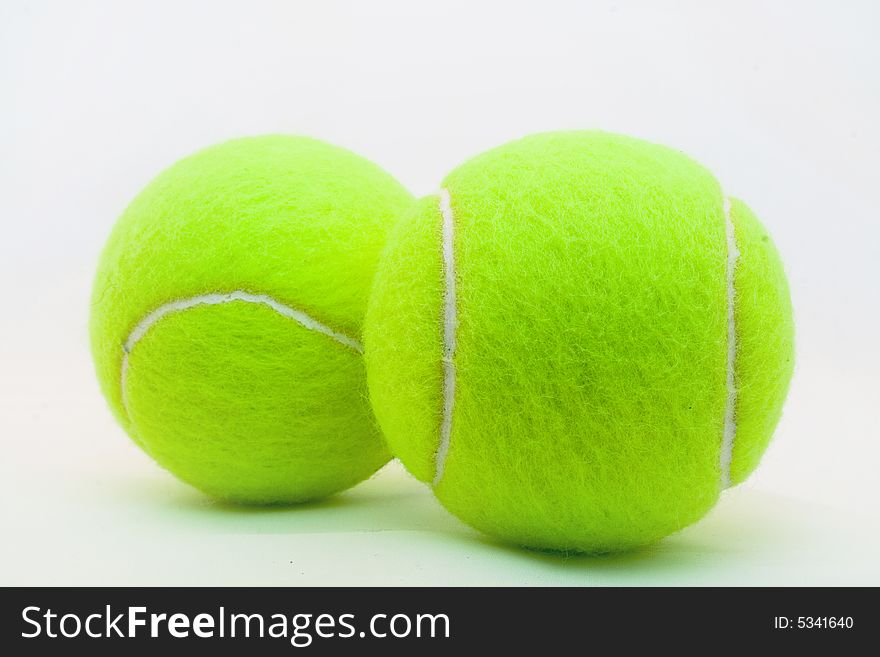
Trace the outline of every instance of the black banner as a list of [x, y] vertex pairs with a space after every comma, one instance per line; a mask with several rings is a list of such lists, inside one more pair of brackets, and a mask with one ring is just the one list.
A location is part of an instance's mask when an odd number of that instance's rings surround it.
[[219, 654], [286, 654], [304, 651], [318, 654], [375, 649], [392, 653], [437, 652], [450, 648], [488, 648], [513, 651], [538, 650], [593, 652], [603, 647], [674, 649], [692, 647], [714, 652], [720, 647], [746, 650], [801, 646], [839, 648], [859, 646], [876, 634], [878, 608], [875, 589], [647, 589], [624, 588], [534, 589], [381, 589], [253, 588], [27, 589], [2, 589], [0, 606], [1, 648], [13, 648], [4, 654], [59, 653], [66, 649], [84, 649], [91, 655], [109, 655], [138, 646], [161, 649], [165, 655], [192, 654], [193, 648]]
[[772, 646], [854, 647], [876, 632], [878, 607], [871, 589], [284, 589], [3, 589], [2, 594], [2, 646], [13, 648], [13, 654], [83, 648], [93, 655], [116, 654], [136, 644], [161, 649], [164, 654], [191, 654], [194, 647], [218, 654], [286, 654], [303, 650], [320, 654], [371, 648], [392, 652], [433, 651], [464, 647], [524, 651], [567, 647], [590, 653], [602, 646], [676, 649], [688, 646], [713, 651], [720, 647], [765, 650]]

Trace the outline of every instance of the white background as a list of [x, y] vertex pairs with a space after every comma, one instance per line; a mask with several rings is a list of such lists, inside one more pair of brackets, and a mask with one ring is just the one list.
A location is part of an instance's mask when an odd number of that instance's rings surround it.
[[[878, 377], [878, 203], [880, 144], [880, 11], [876, 2], [473, 2], [109, 2], [5, 2], [0, 5], [0, 487], [0, 584], [880, 584]], [[249, 510], [214, 504], [152, 464], [115, 425], [96, 386], [89, 355], [86, 325], [92, 272], [107, 232], [128, 201], [161, 169], [196, 148], [237, 136], [277, 131], [311, 135], [348, 147], [382, 164], [420, 196], [433, 191], [445, 173], [468, 156], [532, 131], [596, 127], [627, 133], [680, 148], [713, 169], [729, 193], [747, 200], [771, 231], [787, 265], [797, 314], [798, 363], [783, 421], [759, 471], [744, 485], [727, 493], [707, 519], [646, 551], [614, 557], [566, 557], [528, 552], [495, 544], [457, 522], [395, 463], [369, 482], [325, 502], [298, 508]]]

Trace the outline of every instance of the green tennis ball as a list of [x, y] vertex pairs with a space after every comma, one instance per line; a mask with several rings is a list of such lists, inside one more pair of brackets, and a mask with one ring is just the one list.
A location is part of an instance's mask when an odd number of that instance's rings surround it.
[[597, 132], [564, 132], [532, 136], [484, 153], [451, 172], [439, 193], [417, 202], [392, 232], [377, 273], [364, 327], [368, 380], [375, 411], [392, 450], [452, 513], [484, 532], [513, 543], [542, 549], [605, 552], [651, 543], [701, 518], [715, 503], [724, 487], [743, 481], [756, 466], [778, 420], [793, 366], [793, 324], [788, 288], [779, 257], [765, 230], [744, 203], [727, 197], [711, 173], [677, 151], [627, 137]]
[[150, 456], [178, 477], [217, 498], [254, 503], [294, 502], [323, 497], [368, 477], [390, 458], [368, 405], [360, 334], [369, 284], [392, 220], [412, 201], [409, 193], [379, 167], [345, 150], [314, 140], [283, 135], [238, 139], [200, 151], [165, 170], [127, 207], [108, 240], [95, 279], [90, 326], [93, 353], [100, 385], [121, 425]]

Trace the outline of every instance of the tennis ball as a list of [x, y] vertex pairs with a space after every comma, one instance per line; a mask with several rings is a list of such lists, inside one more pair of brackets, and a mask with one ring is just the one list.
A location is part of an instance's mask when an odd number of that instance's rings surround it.
[[377, 272], [365, 323], [366, 360], [372, 404], [392, 450], [418, 479], [431, 484], [437, 497], [452, 513], [478, 529], [508, 542], [540, 549], [605, 552], [649, 544], [699, 519], [713, 506], [724, 488], [743, 481], [757, 464], [779, 419], [793, 364], [793, 323], [788, 289], [780, 260], [768, 234], [744, 203], [726, 196], [712, 174], [679, 152], [632, 138], [599, 132], [561, 132], [531, 136], [479, 155], [451, 172], [439, 193], [412, 205], [392, 232]]
[[166, 169], [137, 196], [116, 224], [103, 253], [94, 285], [90, 327], [94, 359], [101, 387], [121, 425], [152, 458], [181, 479], [217, 498], [250, 503], [296, 502], [322, 497], [350, 486], [372, 474], [390, 458], [369, 407], [361, 343], [361, 327], [374, 268], [392, 221], [411, 201], [409, 193], [379, 167], [343, 149], [311, 139], [287, 136], [265, 136], [235, 140], [203, 150]]

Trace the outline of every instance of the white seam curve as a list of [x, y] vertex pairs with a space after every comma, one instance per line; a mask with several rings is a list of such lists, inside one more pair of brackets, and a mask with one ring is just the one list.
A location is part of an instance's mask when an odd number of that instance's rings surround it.
[[287, 306], [264, 294], [255, 294], [239, 290], [227, 293], [215, 293], [196, 296], [190, 298], [177, 300], [166, 303], [146, 315], [132, 330], [124, 344], [120, 378], [122, 405], [128, 411], [126, 396], [126, 381], [129, 365], [129, 355], [134, 347], [154, 325], [168, 315], [202, 305], [216, 305], [234, 302], [242, 302], [266, 305], [281, 315], [295, 321], [307, 329], [323, 334], [359, 353], [363, 353], [363, 346], [351, 337], [335, 331], [301, 311]]
[[456, 347], [457, 314], [456, 303], [456, 275], [454, 255], [454, 221], [450, 195], [447, 189], [441, 189], [439, 196], [439, 206], [442, 217], [442, 255], [444, 271], [443, 326], [443, 410], [438, 448], [435, 457], [435, 470], [433, 485], [437, 486], [443, 475], [447, 456], [450, 445], [456, 378], [454, 359]]
[[726, 379], [726, 402], [724, 416], [722, 445], [720, 458], [721, 484], [723, 490], [731, 485], [730, 470], [736, 433], [735, 407], [737, 399], [735, 375], [735, 360], [737, 351], [735, 317], [735, 268], [740, 254], [737, 246], [734, 227], [731, 216], [729, 198], [725, 197], [723, 201], [727, 250], [726, 271], [727, 346]]

